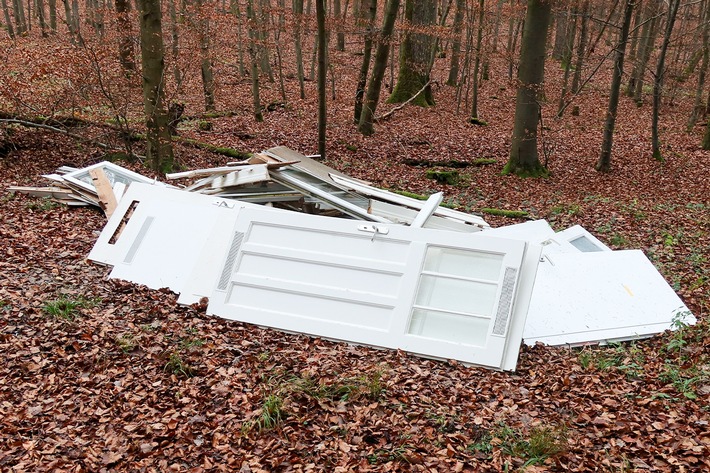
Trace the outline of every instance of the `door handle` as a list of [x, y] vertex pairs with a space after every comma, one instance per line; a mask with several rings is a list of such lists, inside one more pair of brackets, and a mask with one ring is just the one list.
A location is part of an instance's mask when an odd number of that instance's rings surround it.
[[372, 233], [371, 241], [374, 241], [375, 236], [378, 234], [387, 235], [389, 232], [389, 228], [375, 225], [373, 224], [366, 224], [364, 225], [359, 225], [357, 228], [358, 230], [363, 232]]

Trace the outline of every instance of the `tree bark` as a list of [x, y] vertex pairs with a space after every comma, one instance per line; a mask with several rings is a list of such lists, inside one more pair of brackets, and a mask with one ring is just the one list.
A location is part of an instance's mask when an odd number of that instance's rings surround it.
[[365, 28], [365, 32], [362, 64], [359, 73], [355, 96], [354, 115], [354, 123], [359, 124], [363, 105], [363, 101], [371, 59], [373, 44], [374, 24], [377, 8], [377, 0], [362, 0], [360, 12], [358, 16], [361, 23], [364, 23]]
[[555, 38], [552, 56], [554, 59], [561, 60], [563, 56], [568, 32], [569, 24], [568, 26], [569, 14], [568, 7], [565, 5], [561, 5], [559, 10], [555, 16]]
[[184, 10], [181, 11], [179, 21], [175, 1], [177, 0], [168, 0], [168, 8], [170, 17], [171, 29], [171, 50], [173, 69], [173, 74], [177, 90], [181, 88], [183, 77], [180, 69], [179, 58], [179, 37], [178, 22], [181, 22], [184, 17]]
[[260, 27], [256, 30], [258, 37], [260, 43], [258, 49], [261, 69], [263, 73], [267, 74], [269, 82], [274, 82], [274, 78], [273, 71], [271, 67], [270, 56], [270, 51], [268, 45], [268, 18], [269, 0], [257, 0], [258, 10], [257, 14]]
[[546, 175], [546, 170], [539, 160], [537, 146], [537, 131], [540, 114], [540, 105], [538, 99], [544, 83], [544, 67], [546, 52], [546, 39], [551, 13], [551, 2], [547, 0], [528, 0], [526, 17], [521, 46], [515, 116], [509, 160], [503, 171], [504, 174], [514, 174], [524, 177]]
[[582, 15], [580, 37], [578, 45], [575, 67], [571, 89], [572, 93], [576, 94], [579, 92], [581, 84], [581, 73], [583, 68], [588, 38], [588, 28], [590, 9], [590, 0], [584, 0], [582, 8]]
[[369, 81], [358, 128], [362, 134], [368, 136], [374, 134], [373, 123], [373, 119], [380, 95], [382, 83], [387, 67], [387, 63], [390, 47], [390, 41], [399, 7], [400, 0], [388, 0], [385, 10], [383, 24], [381, 31], [381, 35], [375, 55], [374, 63], [371, 77]]
[[238, 43], [237, 47], [238, 65], [239, 74], [244, 77], [246, 74], [244, 55], [244, 43], [245, 45], [243, 26], [243, 20], [238, 0], [230, 0], [230, 13], [236, 18], [237, 30], [237, 39]]
[[255, 16], [253, 0], [247, 0], [247, 17], [249, 21], [248, 31], [249, 37], [249, 44], [248, 48], [249, 52], [253, 103], [253, 113], [256, 121], [260, 122], [264, 121], [260, 99], [259, 71], [258, 56], [256, 41], [258, 37], [258, 33], [254, 30]]
[[57, 13], [56, 0], [48, 0], [49, 14], [49, 21], [50, 29], [53, 33], [57, 33]]
[[63, 0], [66, 22], [68, 30], [69, 36], [70, 41], [72, 45], [76, 45], [77, 41], [76, 38], [77, 32], [74, 27], [75, 22], [72, 16], [72, 12], [71, 7], [70, 0]]
[[9, 37], [15, 39], [15, 31], [11, 21], [7, 0], [1, 0], [3, 12], [8, 33]]
[[120, 35], [119, 44], [119, 57], [121, 66], [127, 71], [135, 71], [135, 64], [133, 56], [133, 50], [132, 29], [130, 17], [130, 0], [115, 0], [116, 20], [117, 21], [118, 33]]
[[705, 109], [705, 105], [703, 102], [703, 91], [705, 86], [707, 70], [710, 63], [710, 0], [703, 0], [702, 7], [702, 14], [701, 18], [703, 26], [702, 29], [702, 60], [698, 76], [695, 93], [694, 106], [688, 121], [687, 128], [689, 132], [694, 128], [699, 118], [704, 115]]
[[48, 35], [47, 30], [47, 26], [45, 14], [45, 9], [44, 0], [36, 0], [36, 11], [41, 31], [41, 35], [46, 38]]
[[26, 34], [28, 30], [27, 23], [26, 23], [24, 7], [22, 1], [23, 0], [13, 0], [13, 7], [15, 19], [15, 24], [17, 35], [22, 36]]
[[318, 149], [321, 159], [325, 159], [326, 155], [326, 136], [327, 114], [326, 87], [326, 75], [327, 71], [326, 56], [326, 47], [325, 8], [325, 0], [316, 0], [316, 8], [318, 35], [318, 68], [317, 73], [318, 95]]
[[211, 57], [209, 17], [203, 8], [203, 0], [197, 0], [197, 25], [199, 41], [201, 61], [201, 74], [206, 111], [215, 111], [215, 92], [214, 77]]
[[574, 44], [576, 33], [577, 20], [579, 13], [576, 2], [571, 8], [572, 17], [571, 21], [568, 21], [568, 35], [566, 39], [562, 59], [562, 63], [564, 71], [563, 83], [558, 104], [557, 118], [562, 118], [565, 108], [565, 102], [567, 97], [570, 71], [571, 73]]
[[662, 89], [665, 72], [665, 59], [670, 41], [671, 34], [673, 29], [680, 3], [680, 0], [670, 0], [669, 4], [668, 15], [663, 40], [659, 54], [654, 80], [653, 97], [652, 128], [652, 156], [658, 161], [663, 161], [663, 157], [660, 148], [660, 142], [658, 126]]
[[484, 0], [479, 0], [479, 12], [477, 29], [476, 50], [476, 55], [474, 61], [473, 83], [471, 116], [470, 117], [469, 122], [473, 124], [481, 124], [484, 123], [480, 120], [478, 112], [478, 99], [479, 77], [479, 71], [482, 53], [483, 20], [484, 14]]
[[140, 12], [140, 37], [143, 78], [143, 91], [144, 107], [147, 131], [147, 145], [146, 154], [152, 168], [157, 171], [164, 172], [172, 171], [174, 158], [168, 124], [169, 120], [164, 102], [164, 48], [162, 36], [162, 17], [159, 0], [137, 0]]
[[[413, 97], [423, 86], [429, 82], [429, 62], [434, 38], [429, 34], [416, 31], [409, 31], [405, 35], [401, 48], [397, 83], [391, 95], [388, 99], [388, 103], [401, 103]], [[405, 7], [405, 19], [411, 27], [421, 31], [434, 25], [436, 17], [436, 3], [432, 0], [406, 0]], [[425, 107], [434, 105], [434, 101], [430, 87], [411, 103]]]
[[305, 78], [302, 49], [302, 40], [301, 36], [303, 19], [303, 0], [293, 0], [292, 7], [293, 5], [294, 21], [294, 39], [295, 57], [297, 69], [297, 75], [299, 83], [300, 97], [301, 99], [305, 99], [305, 87], [304, 82]]
[[627, 95], [634, 97], [634, 100], [639, 107], [643, 104], [643, 91], [644, 75], [653, 50], [660, 20], [657, 16], [657, 9], [656, 2], [651, 1], [648, 5], [648, 11], [646, 16], [647, 22], [643, 27], [642, 36], [642, 41], [640, 57], [636, 64], [629, 83]]
[[595, 167], [596, 170], [602, 172], [609, 172], [611, 167], [611, 156], [614, 130], [620, 92], [622, 78], [626, 47], [628, 39], [634, 4], [634, 0], [626, 0], [623, 22], [618, 45], [615, 52], [612, 81], [606, 120], [604, 128], [603, 140], [600, 155]]
[[447, 81], [447, 85], [454, 86], [458, 84], [461, 38], [462, 28], [466, 6], [466, 0], [456, 0], [456, 12], [453, 25], [453, 33], [454, 37], [451, 50], [451, 59], [449, 73]]

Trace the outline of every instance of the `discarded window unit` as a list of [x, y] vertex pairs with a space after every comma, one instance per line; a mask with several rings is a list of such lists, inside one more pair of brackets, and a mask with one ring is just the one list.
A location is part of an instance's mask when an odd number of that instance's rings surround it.
[[524, 342], [530, 345], [540, 342], [550, 345], [577, 345], [637, 339], [654, 335], [672, 327], [674, 320], [678, 319], [688, 324], [694, 324], [696, 319], [644, 254], [638, 250], [613, 251], [579, 225], [556, 233], [544, 219], [483, 231], [480, 235], [493, 235], [541, 244], [543, 249], [524, 332]]

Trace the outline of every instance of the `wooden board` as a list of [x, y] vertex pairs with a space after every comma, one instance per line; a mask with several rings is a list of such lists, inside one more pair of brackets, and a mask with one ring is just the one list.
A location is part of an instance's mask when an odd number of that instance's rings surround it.
[[93, 184], [97, 191], [100, 206], [104, 212], [107, 218], [110, 218], [116, 208], [117, 203], [112, 186], [102, 168], [94, 168], [89, 171], [89, 175], [91, 176]]

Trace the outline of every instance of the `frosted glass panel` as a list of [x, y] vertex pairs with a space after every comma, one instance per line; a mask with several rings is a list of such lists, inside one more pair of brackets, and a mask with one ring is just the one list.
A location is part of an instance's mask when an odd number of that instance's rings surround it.
[[487, 253], [470, 251], [432, 246], [427, 249], [424, 267], [424, 271], [434, 272], [453, 275], [470, 278], [483, 279], [498, 281], [502, 265], [503, 255], [499, 254]]
[[569, 241], [570, 243], [578, 249], [583, 252], [599, 252], [603, 250], [596, 245], [590, 240], [585, 236], [581, 236]]
[[490, 320], [476, 317], [448, 314], [429, 310], [419, 309], [415, 309], [412, 314], [408, 333], [412, 335], [416, 335], [450, 342], [461, 343], [478, 346], [484, 346], [487, 336]]
[[493, 284], [447, 278], [438, 276], [421, 275], [420, 284], [416, 299], [416, 305], [452, 311], [471, 313], [489, 316], [492, 314], [496, 299], [497, 286]]

